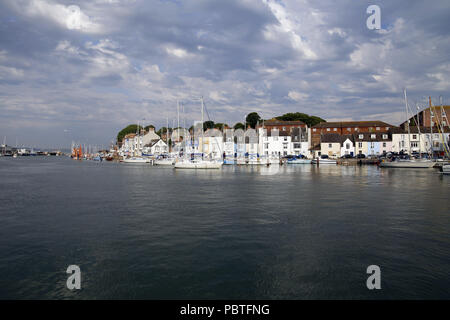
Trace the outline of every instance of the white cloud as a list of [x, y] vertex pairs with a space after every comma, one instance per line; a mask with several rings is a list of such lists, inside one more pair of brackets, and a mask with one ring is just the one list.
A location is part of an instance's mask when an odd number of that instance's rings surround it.
[[97, 23], [93, 22], [91, 18], [83, 12], [83, 11], [79, 6], [73, 5], [65, 6], [52, 1], [36, 0], [31, 0], [25, 8], [24, 12], [29, 16], [40, 16], [45, 17], [59, 24], [61, 27], [88, 33], [97, 33], [102, 32], [102, 27]]
[[299, 102], [305, 100], [309, 98], [309, 96], [308, 94], [295, 91], [289, 91], [288, 96], [291, 99], [297, 102]]

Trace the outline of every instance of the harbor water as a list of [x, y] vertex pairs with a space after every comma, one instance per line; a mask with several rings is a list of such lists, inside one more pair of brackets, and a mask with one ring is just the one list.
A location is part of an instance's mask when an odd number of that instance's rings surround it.
[[[443, 176], [436, 170], [379, 168], [375, 166], [291, 165], [276, 167], [225, 166], [220, 170], [176, 170], [172, 168], [110, 162], [77, 161], [64, 157], [41, 157], [0, 158], [0, 299], [450, 299], [450, 176]], [[78, 265], [81, 270], [81, 290], [69, 290], [66, 286], [68, 265]], [[381, 290], [368, 290], [366, 269], [369, 265], [378, 265], [381, 271]]]

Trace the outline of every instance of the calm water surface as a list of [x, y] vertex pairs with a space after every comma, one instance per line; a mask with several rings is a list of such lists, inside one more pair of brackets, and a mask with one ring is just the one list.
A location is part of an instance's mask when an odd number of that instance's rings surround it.
[[[436, 171], [405, 169], [380, 169], [371, 166], [359, 167], [295, 165], [284, 166], [274, 175], [267, 174], [274, 169], [226, 166], [220, 171], [179, 171], [167, 168], [115, 163], [80, 162], [60, 157], [33, 157], [29, 158], [0, 158], [0, 299], [336, 299], [418, 299], [450, 298], [450, 176], [442, 176]], [[66, 267], [72, 264], [80, 265], [82, 273], [82, 290], [73, 292], [66, 288]], [[366, 267], [373, 264], [380, 265], [382, 274], [382, 290], [370, 291], [366, 288]]]

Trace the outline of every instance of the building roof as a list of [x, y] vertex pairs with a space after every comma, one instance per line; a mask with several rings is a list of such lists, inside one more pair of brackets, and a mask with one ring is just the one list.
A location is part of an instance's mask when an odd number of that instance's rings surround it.
[[259, 124], [260, 128], [264, 122], [264, 126], [274, 126], [293, 125], [305, 125], [305, 123], [299, 120], [295, 121], [285, 121], [274, 119], [269, 119], [271, 120], [266, 120], [262, 123], [261, 121]]
[[133, 138], [137, 135], [134, 133], [130, 133], [126, 135], [125, 134], [124, 139], [130, 138]]
[[[400, 127], [394, 127], [396, 128], [391, 128], [390, 131], [391, 134], [406, 134], [408, 133], [408, 129], [407, 128], [403, 129]], [[431, 133], [431, 128], [429, 127], [420, 127], [420, 132], [423, 133]], [[410, 133], [415, 134], [417, 134], [419, 131], [418, 127], [414, 126], [410, 126]], [[450, 133], [450, 128], [448, 127], [444, 127], [444, 133]], [[437, 127], [433, 127], [433, 133], [439, 133], [439, 132]]]
[[377, 121], [355, 121], [333, 122], [322, 122], [312, 127], [315, 128], [323, 128], [340, 127], [344, 128], [351, 127], [394, 127], [394, 126], [384, 122], [376, 120]]
[[267, 136], [271, 137], [269, 136], [290, 136], [290, 133], [286, 131], [281, 130], [277, 130], [271, 131], [273, 130], [268, 130], [267, 135]]
[[[372, 132], [374, 133], [360, 133], [354, 134], [354, 138], [355, 142], [370, 141], [390, 141], [392, 140], [390, 134], [388, 133], [378, 133]], [[372, 138], [373, 134], [376, 137]]]
[[340, 135], [335, 133], [331, 133], [329, 134], [325, 134], [321, 135], [321, 143], [341, 143], [342, 141], [343, 136]]

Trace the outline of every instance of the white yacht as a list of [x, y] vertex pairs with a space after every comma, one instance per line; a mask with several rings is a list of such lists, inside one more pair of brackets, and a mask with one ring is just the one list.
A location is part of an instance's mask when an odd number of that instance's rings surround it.
[[174, 168], [179, 169], [219, 169], [223, 166], [223, 162], [217, 161], [213, 161], [197, 159], [193, 159], [195, 160], [180, 160], [175, 163]]
[[129, 157], [131, 158], [126, 158], [122, 160], [122, 162], [127, 163], [151, 163], [151, 159], [147, 158], [139, 157]]

